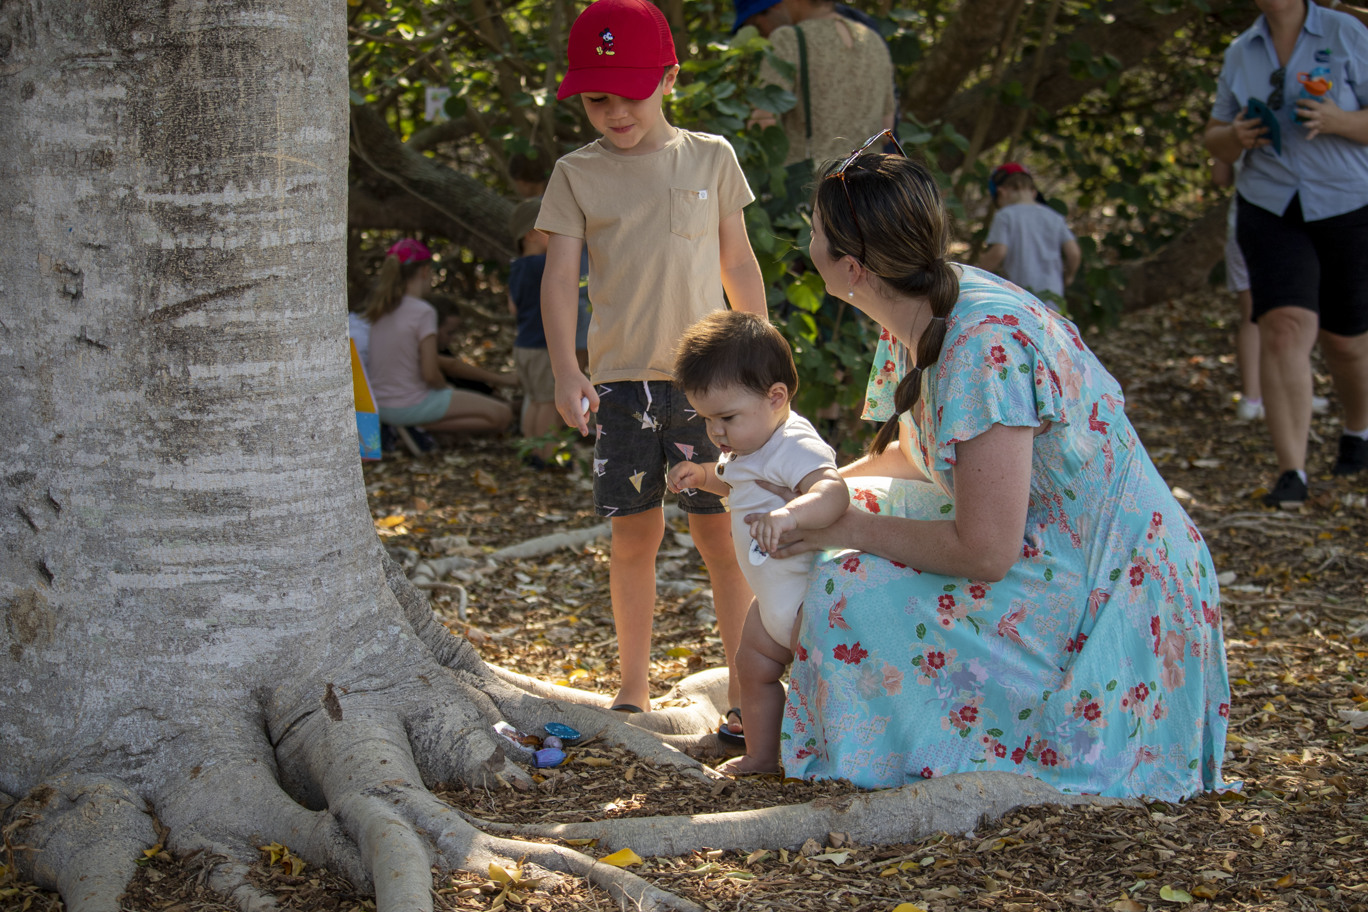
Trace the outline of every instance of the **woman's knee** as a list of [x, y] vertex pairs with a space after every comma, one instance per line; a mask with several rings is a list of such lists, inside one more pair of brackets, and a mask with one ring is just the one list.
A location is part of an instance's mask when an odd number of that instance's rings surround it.
[[1261, 316], [1258, 321], [1261, 348], [1265, 351], [1276, 354], [1296, 354], [1305, 353], [1308, 357], [1316, 341], [1318, 323], [1316, 314], [1312, 311], [1297, 307], [1280, 307], [1269, 311]]

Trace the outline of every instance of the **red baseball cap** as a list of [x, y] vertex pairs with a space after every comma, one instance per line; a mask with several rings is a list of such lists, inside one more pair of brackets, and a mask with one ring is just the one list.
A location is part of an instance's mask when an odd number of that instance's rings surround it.
[[578, 16], [570, 30], [568, 44], [568, 69], [556, 96], [560, 100], [585, 92], [602, 92], [637, 100], [651, 97], [660, 83], [664, 67], [678, 63], [669, 24], [658, 8], [645, 0], [595, 0]]
[[999, 187], [1009, 176], [1019, 173], [1031, 176], [1029, 171], [1016, 161], [1008, 161], [991, 171], [988, 184], [991, 197], [996, 200]]

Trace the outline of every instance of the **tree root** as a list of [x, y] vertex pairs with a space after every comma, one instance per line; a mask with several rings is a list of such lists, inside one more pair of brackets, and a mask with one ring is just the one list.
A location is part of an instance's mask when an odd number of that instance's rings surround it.
[[[246, 880], [246, 873], [263, 844], [280, 843], [308, 862], [345, 876], [360, 889], [370, 888], [370, 878], [356, 847], [333, 813], [311, 810], [297, 803], [279, 786], [273, 758], [263, 736], [264, 756], [247, 756], [202, 769], [197, 767], [157, 798], [159, 818], [169, 831], [168, 846], [181, 854], [198, 850], [225, 860], [211, 866], [210, 883], [217, 891], [232, 897], [241, 909], [266, 908], [260, 904], [268, 898]], [[242, 752], [242, 744], [233, 744], [229, 749]]]
[[809, 839], [823, 840], [832, 832], [846, 833], [854, 844], [911, 843], [938, 832], [963, 833], [977, 828], [983, 819], [996, 819], [1021, 806], [1048, 804], [1139, 805], [1133, 800], [1065, 795], [1037, 780], [1004, 771], [949, 775], [908, 786], [790, 806], [704, 815], [622, 819], [561, 825], [511, 825], [479, 820], [475, 824], [488, 832], [524, 838], [595, 839], [608, 850], [630, 847], [640, 855], [676, 856], [703, 849], [744, 850], [760, 848], [798, 848]]
[[624, 908], [648, 910], [679, 910], [683, 912], [702, 912], [695, 904], [655, 887], [638, 876], [562, 846], [522, 842], [494, 837], [473, 828], [462, 815], [422, 789], [396, 788], [386, 798], [400, 808], [418, 829], [428, 834], [441, 854], [440, 862], [451, 868], [484, 871], [493, 863], [510, 870], [522, 859], [525, 880], [538, 880], [539, 871], [564, 873], [582, 877], [608, 892]]
[[64, 774], [37, 786], [6, 809], [2, 819], [5, 846], [12, 850], [18, 876], [62, 895], [67, 912], [118, 912], [119, 898], [135, 871], [138, 851], [155, 843], [156, 834], [142, 798], [122, 782], [104, 777]]
[[[493, 560], [523, 559], [542, 556], [563, 548], [579, 548], [586, 544], [599, 538], [611, 537], [611, 523], [603, 523], [592, 527], [542, 536], [502, 548], [489, 555]], [[664, 508], [664, 517], [666, 522], [682, 517], [684, 513], [677, 505], [671, 504]]]

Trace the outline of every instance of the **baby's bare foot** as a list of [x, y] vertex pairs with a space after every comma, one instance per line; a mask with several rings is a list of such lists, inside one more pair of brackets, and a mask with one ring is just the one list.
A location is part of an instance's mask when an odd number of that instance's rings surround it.
[[731, 758], [715, 768], [720, 773], [730, 776], [748, 775], [780, 772], [777, 763], [767, 763], [747, 755]]

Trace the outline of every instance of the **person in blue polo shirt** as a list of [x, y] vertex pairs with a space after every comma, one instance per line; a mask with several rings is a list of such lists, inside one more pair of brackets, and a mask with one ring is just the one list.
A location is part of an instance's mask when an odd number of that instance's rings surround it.
[[1249, 267], [1254, 319], [1259, 326], [1261, 378], [1266, 418], [1281, 473], [1264, 501], [1269, 506], [1295, 507], [1307, 498], [1306, 455], [1312, 409], [1311, 349], [1319, 336], [1344, 416], [1334, 475], [1351, 475], [1368, 468], [1368, 254], [1368, 89], [1368, 28], [1349, 15], [1300, 0], [1256, 0], [1262, 15], [1228, 47], [1204, 141], [1211, 154], [1228, 164], [1244, 158], [1237, 184], [1237, 239]]

